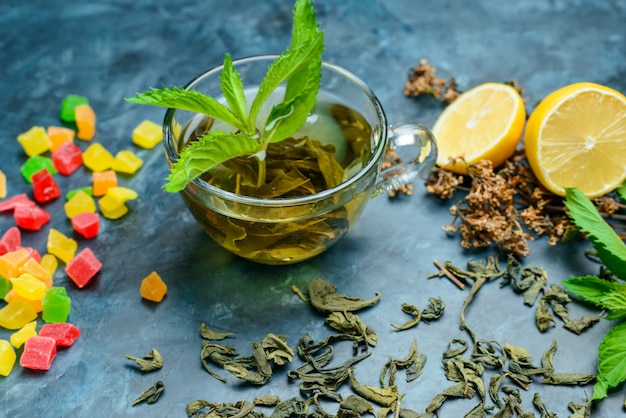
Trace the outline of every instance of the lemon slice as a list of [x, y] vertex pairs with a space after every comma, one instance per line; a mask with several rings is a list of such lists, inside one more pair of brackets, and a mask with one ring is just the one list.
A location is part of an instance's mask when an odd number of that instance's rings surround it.
[[558, 195], [564, 195], [566, 187], [576, 187], [589, 197], [595, 197], [608, 193], [623, 183], [626, 178], [626, 97], [613, 89], [593, 83], [584, 82], [572, 84], [555, 91], [549, 95], [538, 105], [529, 118], [524, 139], [528, 159], [535, 176], [549, 190]]
[[[463, 93], [442, 112], [432, 129], [438, 148], [438, 156], [437, 165], [454, 172], [461, 174], [467, 174], [467, 166], [483, 159], [491, 160], [494, 167], [498, 166], [513, 154], [522, 135], [526, 117], [524, 103], [518, 92], [511, 86], [500, 83], [486, 83], [475, 87]], [[451, 158], [455, 159], [463, 158], [452, 163]]]

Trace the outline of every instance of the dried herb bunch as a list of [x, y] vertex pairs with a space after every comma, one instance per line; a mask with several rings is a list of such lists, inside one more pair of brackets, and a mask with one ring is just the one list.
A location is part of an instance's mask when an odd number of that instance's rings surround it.
[[[459, 175], [440, 168], [433, 169], [426, 185], [427, 192], [443, 199], [452, 199], [457, 192], [465, 195], [449, 208], [454, 220], [443, 229], [451, 233], [461, 233], [461, 245], [465, 248], [477, 248], [495, 245], [503, 252], [523, 257], [530, 253], [528, 242], [540, 236], [547, 236], [549, 245], [554, 245], [575, 229], [565, 210], [563, 198], [552, 193], [539, 184], [529, 166], [522, 148], [501, 167], [494, 169], [489, 161], [484, 160], [468, 168], [468, 175]], [[626, 205], [619, 203], [617, 195], [606, 195], [593, 200], [596, 207], [611, 223], [616, 230], [624, 227], [625, 215], [620, 212], [625, 210]]]

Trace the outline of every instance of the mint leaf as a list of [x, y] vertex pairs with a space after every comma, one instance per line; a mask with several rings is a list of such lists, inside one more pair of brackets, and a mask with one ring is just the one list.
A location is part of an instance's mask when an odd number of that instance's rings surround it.
[[221, 89], [225, 99], [234, 115], [240, 120], [245, 127], [244, 131], [250, 135], [254, 135], [254, 125], [250, 123], [247, 118], [247, 104], [242, 81], [239, 74], [233, 64], [230, 54], [225, 54], [223, 69], [220, 77], [221, 85]]
[[214, 118], [222, 120], [243, 131], [244, 126], [240, 120], [234, 115], [232, 111], [212, 97], [203, 94], [197, 91], [176, 87], [168, 88], [164, 88], [159, 89], [153, 88], [149, 91], [138, 94], [130, 98], [126, 98], [126, 101], [136, 104], [143, 104], [171, 108], [205, 114]]
[[256, 139], [250, 136], [239, 133], [233, 133], [211, 132], [188, 146], [181, 152], [180, 158], [174, 165], [167, 179], [168, 183], [163, 188], [169, 192], [177, 192], [183, 190], [188, 183], [206, 171], [223, 162], [236, 157], [253, 154], [259, 151], [260, 145]]
[[562, 282], [563, 286], [569, 291], [596, 305], [601, 306], [602, 299], [619, 288], [624, 286], [618, 283], [601, 279], [595, 276], [582, 276], [580, 277], [573, 277]]
[[251, 120], [255, 120], [263, 104], [279, 86], [293, 74], [308, 66], [313, 58], [319, 58], [324, 48], [323, 36], [317, 36], [297, 48], [288, 50], [280, 56], [271, 64], [265, 77], [261, 83], [250, 110], [249, 117]]
[[626, 322], [622, 322], [611, 329], [604, 337], [600, 345], [599, 349], [598, 372], [597, 381], [594, 387], [594, 391], [592, 396], [592, 400], [599, 400], [605, 398], [608, 390], [617, 386], [626, 379]]
[[601, 299], [600, 306], [604, 309], [609, 310], [609, 313], [605, 319], [610, 320], [621, 319], [626, 318], [626, 285], [622, 285], [620, 289], [616, 289], [615, 291], [608, 294]]
[[626, 281], [626, 246], [614, 230], [606, 222], [601, 216], [589, 198], [588, 198], [579, 190], [575, 188], [566, 188], [566, 195], [565, 204], [568, 210], [568, 214], [576, 226], [582, 231], [588, 234], [589, 239], [603, 264], [616, 276]]

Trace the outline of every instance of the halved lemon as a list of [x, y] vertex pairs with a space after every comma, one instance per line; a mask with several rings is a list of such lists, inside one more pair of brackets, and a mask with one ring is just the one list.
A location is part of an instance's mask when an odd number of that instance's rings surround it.
[[500, 165], [513, 154], [521, 138], [526, 118], [524, 103], [518, 92], [510, 85], [499, 83], [484, 83], [464, 92], [441, 113], [432, 129], [438, 148], [437, 165], [460, 174], [467, 174], [467, 166], [484, 159], [492, 161], [494, 167]]
[[569, 85], [553, 92], [540, 102], [529, 118], [524, 139], [528, 161], [536, 177], [549, 190], [558, 195], [564, 195], [566, 187], [576, 187], [589, 197], [595, 197], [608, 193], [623, 183], [626, 178], [626, 96], [615, 90], [595, 83], [583, 82]]

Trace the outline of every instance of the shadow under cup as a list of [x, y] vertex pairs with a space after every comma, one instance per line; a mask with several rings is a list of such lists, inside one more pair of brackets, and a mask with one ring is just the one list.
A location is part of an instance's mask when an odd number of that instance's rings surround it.
[[[181, 194], [188, 208], [196, 220], [214, 241], [234, 254], [253, 261], [266, 264], [288, 264], [303, 261], [325, 251], [343, 237], [357, 220], [380, 182], [379, 175], [388, 143], [388, 129], [386, 117], [378, 100], [367, 86], [353, 75], [339, 67], [324, 63], [319, 97], [329, 97], [334, 102], [351, 108], [363, 116], [371, 128], [370, 140], [371, 154], [358, 171], [337, 186], [311, 195], [293, 198], [256, 198], [229, 192], [209, 184], [201, 178], [197, 178], [188, 184]], [[168, 109], [164, 122], [164, 143], [168, 160], [171, 165], [177, 161], [179, 153], [188, 140], [185, 127], [198, 115], [191, 112]], [[275, 56], [259, 56], [233, 61], [246, 89], [258, 86]], [[220, 89], [221, 66], [205, 72], [189, 83], [185, 88], [193, 89], [217, 98], [222, 96]]]

